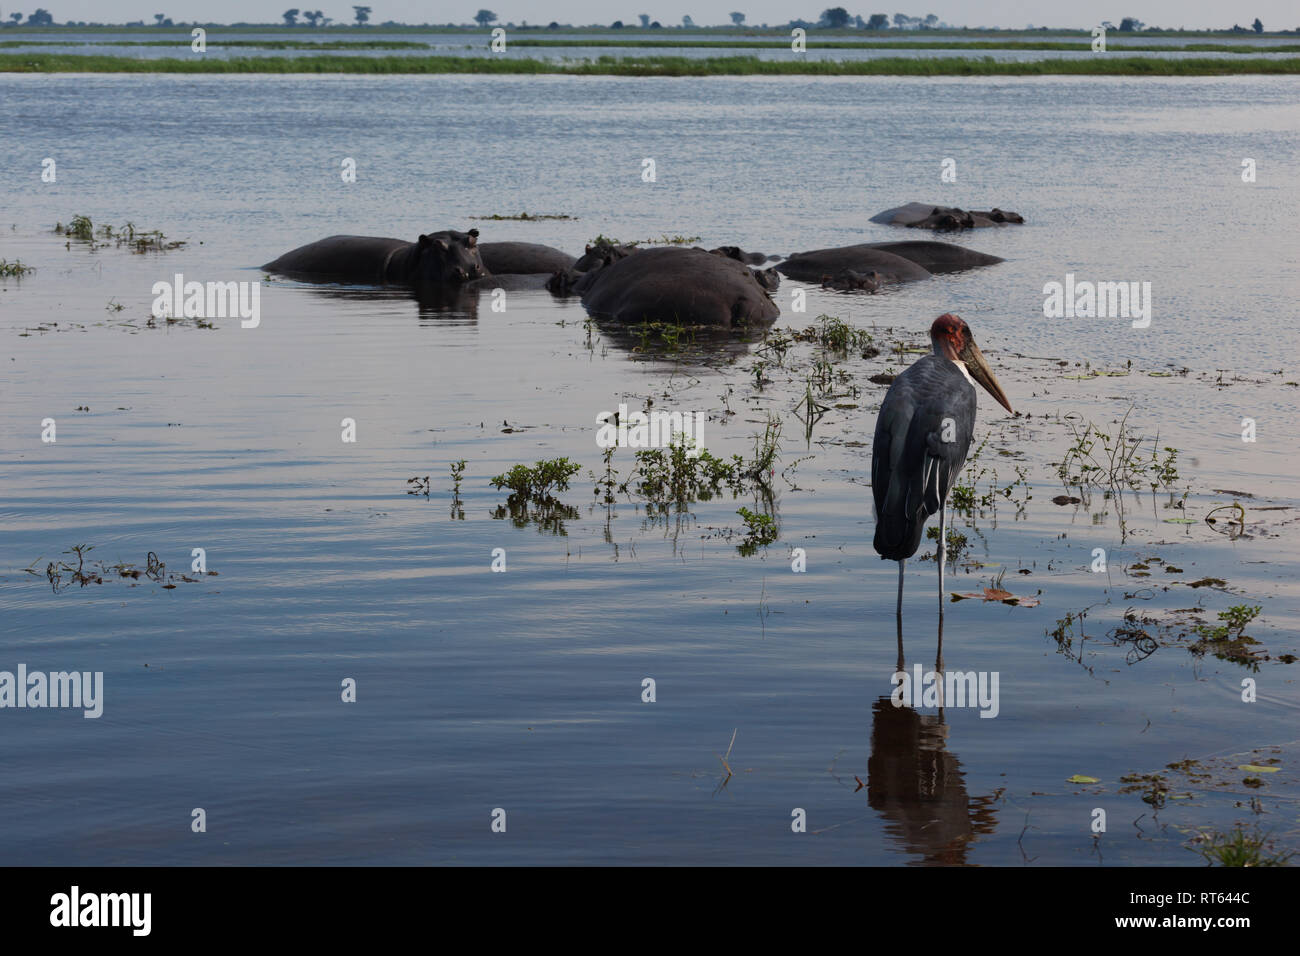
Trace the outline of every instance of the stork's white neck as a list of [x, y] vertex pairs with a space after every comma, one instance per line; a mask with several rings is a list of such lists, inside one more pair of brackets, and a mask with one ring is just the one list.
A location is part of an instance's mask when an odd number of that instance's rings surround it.
[[959, 359], [952, 359], [952, 361], [971, 385], [976, 385], [968, 370], [965, 362]]

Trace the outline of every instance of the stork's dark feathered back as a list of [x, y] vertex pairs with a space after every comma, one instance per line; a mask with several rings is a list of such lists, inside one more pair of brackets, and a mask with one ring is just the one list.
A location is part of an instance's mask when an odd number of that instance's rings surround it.
[[884, 398], [877, 420], [873, 447], [872, 480], [876, 514], [875, 548], [885, 559], [904, 560], [916, 554], [926, 522], [946, 500], [967, 457], [973, 439], [976, 413], [976, 390], [957, 364], [937, 354], [928, 354], [897, 376]]

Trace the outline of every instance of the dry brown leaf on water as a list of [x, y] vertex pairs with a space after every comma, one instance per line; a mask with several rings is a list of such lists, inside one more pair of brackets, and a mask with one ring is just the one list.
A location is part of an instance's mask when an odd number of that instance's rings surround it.
[[1037, 598], [1025, 597], [1020, 597], [999, 588], [985, 587], [982, 593], [970, 592], [950, 592], [951, 599], [955, 602], [966, 599], [972, 599], [981, 600], [986, 602], [995, 601], [1015, 606], [1032, 607], [1038, 606], [1040, 602]]

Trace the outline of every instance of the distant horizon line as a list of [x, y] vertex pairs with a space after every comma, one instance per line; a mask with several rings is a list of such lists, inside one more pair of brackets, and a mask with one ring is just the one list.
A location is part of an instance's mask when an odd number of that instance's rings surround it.
[[[170, 21], [163, 23], [136, 20], [123, 22], [71, 21], [34, 24], [0, 20], [0, 29], [43, 30], [66, 28], [118, 28], [163, 31], [199, 27], [262, 28], [287, 31], [364, 30], [387, 27], [411, 29], [450, 28], [469, 30], [486, 30], [493, 26], [532, 30], [573, 29], [634, 33], [668, 31], [721, 31], [742, 33], [759, 30], [778, 31], [800, 27], [835, 33], [864, 34], [935, 34], [977, 32], [1037, 33], [1073, 33], [1090, 34], [1094, 27], [1016, 27], [982, 26], [905, 27], [887, 26], [881, 28], [837, 27], [822, 27], [811, 21], [795, 20], [777, 24], [670, 24], [653, 27], [629, 24], [616, 27], [610, 24], [537, 23], [492, 21], [487, 26], [474, 23], [412, 23], [390, 20], [377, 23], [346, 21], [317, 25], [305, 22], [287, 24], [282, 21], [262, 22]], [[1232, 27], [1144, 27], [1139, 30], [1121, 31], [1118, 27], [1107, 28], [1107, 34], [1120, 33], [1133, 36], [1167, 33], [1226, 33], [1257, 37], [1300, 34], [1300, 25], [1294, 29], [1268, 30], [1259, 33], [1235, 23]]]

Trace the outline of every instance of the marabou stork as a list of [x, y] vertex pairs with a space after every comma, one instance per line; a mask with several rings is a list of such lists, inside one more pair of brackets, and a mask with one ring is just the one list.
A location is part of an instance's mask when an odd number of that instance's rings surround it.
[[889, 387], [878, 414], [873, 445], [872, 478], [876, 517], [874, 548], [883, 558], [899, 561], [898, 614], [901, 621], [904, 563], [917, 551], [927, 519], [938, 510], [940, 516], [938, 557], [940, 616], [943, 612], [943, 587], [946, 552], [945, 510], [947, 498], [967, 457], [975, 433], [977, 382], [1011, 413], [1010, 403], [974, 340], [967, 323], [950, 312], [935, 319], [930, 332], [933, 351], [902, 372]]

